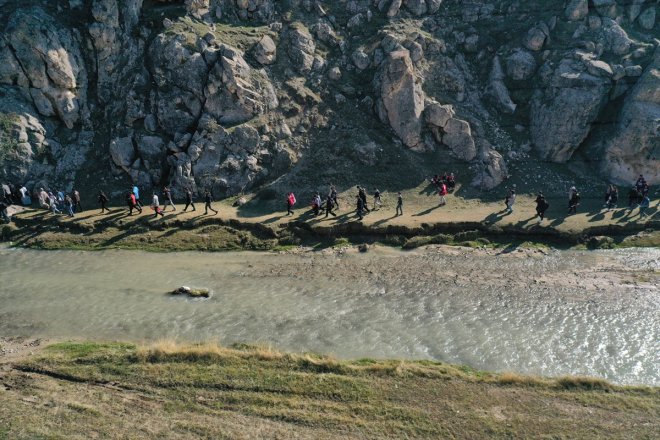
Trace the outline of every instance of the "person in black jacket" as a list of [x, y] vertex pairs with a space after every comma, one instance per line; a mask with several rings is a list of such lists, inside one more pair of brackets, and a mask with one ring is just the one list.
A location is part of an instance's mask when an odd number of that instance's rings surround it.
[[192, 192], [190, 188], [186, 188], [186, 203], [183, 212], [186, 212], [189, 206], [191, 206], [193, 211], [197, 210], [196, 209], [193, 202], [193, 196]]
[[214, 211], [214, 215], [218, 213], [218, 211], [214, 210], [211, 205], [212, 200], [213, 202], [212, 196], [209, 190], [205, 190], [205, 214], [208, 214], [208, 210]]
[[537, 215], [539, 218], [539, 223], [540, 223], [544, 220], [544, 216], [547, 209], [548, 209], [549, 205], [544, 196], [542, 193], [539, 193], [535, 201], [536, 203], [536, 209]]
[[98, 202], [101, 206], [101, 214], [103, 213], [107, 210], [109, 214], [110, 210], [105, 207], [108, 202], [108, 198], [103, 191], [99, 191], [98, 198]]
[[333, 211], [334, 203], [332, 198], [331, 195], [328, 195], [325, 202], [326, 212], [325, 218], [327, 218], [330, 213], [333, 217], [336, 217], [336, 215]]

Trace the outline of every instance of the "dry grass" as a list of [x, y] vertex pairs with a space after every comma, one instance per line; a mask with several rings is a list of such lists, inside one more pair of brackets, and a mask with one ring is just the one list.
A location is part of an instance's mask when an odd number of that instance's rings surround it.
[[65, 343], [50, 346], [38, 356], [22, 360], [15, 368], [0, 375], [0, 438], [308, 438], [312, 439], [417, 438], [650, 438], [657, 434], [656, 423], [660, 410], [658, 389], [616, 387], [598, 379], [572, 378], [546, 379], [507, 374], [498, 375], [430, 361], [342, 361], [322, 355], [281, 353], [268, 346], [222, 347], [210, 342], [190, 345], [164, 340], [142, 348], [131, 344]]

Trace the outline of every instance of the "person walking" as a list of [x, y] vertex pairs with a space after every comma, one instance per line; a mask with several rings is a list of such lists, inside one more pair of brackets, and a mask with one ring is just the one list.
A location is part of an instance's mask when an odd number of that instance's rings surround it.
[[8, 207], [10, 206], [7, 198], [2, 199], [4, 200], [0, 200], [0, 218], [2, 218], [3, 222], [10, 223], [11, 219], [8, 214]]
[[101, 206], [101, 214], [102, 214], [107, 210], [109, 214], [110, 210], [106, 208], [106, 203], [108, 202], [108, 198], [103, 191], [99, 191], [98, 198], [98, 202]]
[[446, 205], [446, 198], [445, 198], [448, 192], [446, 184], [444, 182], [440, 184], [440, 187], [438, 193], [440, 200], [440, 206], [442, 206]]
[[569, 189], [568, 194], [568, 205], [570, 209], [571, 203], [571, 201], [576, 193], [577, 193], [577, 190], [575, 186], [573, 186]]
[[453, 192], [456, 184], [455, 177], [454, 173], [452, 171], [447, 177], [446, 181], [448, 189], [449, 192]]
[[334, 217], [336, 217], [336, 215], [333, 211], [334, 202], [333, 202], [332, 198], [329, 194], [326, 199], [325, 204], [326, 211], [325, 218], [327, 218], [330, 214]]
[[511, 214], [513, 211], [513, 207], [515, 203], [516, 197], [516, 186], [515, 183], [509, 191], [506, 200], [506, 205], [508, 213]]
[[67, 209], [69, 217], [74, 217], [74, 212], [75, 204], [73, 200], [70, 195], [67, 194], [65, 197], [65, 205]]
[[163, 213], [168, 205], [172, 207], [174, 212], [175, 210], [176, 212], [176, 208], [172, 200], [170, 188], [166, 186], [163, 189], [163, 194], [165, 199], [165, 203], [163, 209]]
[[290, 215], [294, 215], [293, 209], [292, 209], [296, 202], [296, 200], [295, 196], [293, 192], [289, 192], [287, 195], [287, 216]]
[[38, 202], [40, 207], [44, 209], [49, 210], [50, 208], [50, 201], [49, 196], [44, 189], [45, 188], [40, 188], [38, 194]]
[[536, 211], [538, 218], [539, 216], [539, 221], [537, 222], [541, 223], [544, 219], [544, 216], [547, 209], [548, 209], [549, 205], [544, 196], [542, 193], [539, 193], [535, 201], [536, 203]]
[[639, 202], [641, 194], [638, 190], [636, 186], [633, 186], [630, 190], [628, 194], [628, 200], [629, 202], [628, 209], [632, 211]]
[[569, 207], [568, 214], [576, 214], [577, 207], [579, 206], [580, 198], [579, 191], [578, 193], [577, 191], [573, 192], [572, 197], [569, 201]]
[[320, 213], [321, 206], [322, 200], [321, 202], [320, 194], [317, 192], [314, 196], [312, 200], [312, 209], [314, 216], [318, 216]]
[[157, 218], [159, 214], [162, 217], [164, 217], [163, 209], [160, 206], [159, 199], [155, 191], [154, 190], [153, 194], [151, 206], [155, 213], [154, 217]]
[[608, 189], [607, 193], [606, 194], [607, 199], [606, 200], [606, 205], [607, 210], [609, 210], [617, 207], [618, 197], [618, 190], [615, 185], [611, 184]]
[[650, 199], [647, 194], [646, 196], [644, 196], [639, 204], [639, 216], [640, 218], [644, 217], [648, 217], [648, 214], [645, 213], [646, 209], [648, 209], [650, 205]]
[[364, 203], [363, 199], [361, 198], [359, 194], [356, 197], [356, 213], [359, 220], [363, 220], [363, 215], [365, 206]]
[[335, 186], [333, 185], [331, 185], [330, 190], [330, 197], [331, 197], [335, 207], [338, 209], [339, 209], [338, 197], [338, 193]]
[[396, 216], [403, 215], [403, 200], [402, 193], [400, 192], [398, 192], [397, 199], [396, 212]]
[[83, 209], [81, 205], [80, 194], [78, 190], [74, 189], [72, 193], [72, 199], [74, 203], [74, 212], [78, 210], [80, 211], [78, 212], [83, 212]]
[[358, 192], [358, 196], [361, 198], [363, 206], [363, 210], [367, 213], [371, 212], [368, 208], [367, 203], [367, 199], [366, 190], [362, 187], [361, 186], [357, 186]]
[[33, 203], [29, 195], [29, 191], [27, 189], [24, 184], [19, 190], [19, 191], [21, 195], [21, 204], [24, 206], [29, 206]]
[[193, 202], [193, 196], [192, 192], [190, 188], [186, 188], [186, 203], [183, 212], [186, 212], [189, 206], [191, 206], [193, 211], [197, 210], [196, 209]]
[[129, 211], [129, 216], [132, 216], [133, 209], [136, 209], [141, 215], [142, 211], [142, 207], [137, 204], [137, 201], [134, 192], [129, 192], [128, 191], [126, 200]]
[[381, 194], [378, 188], [376, 188], [373, 196], [374, 200], [373, 210], [376, 210], [382, 206], [381, 195]]
[[219, 212], [212, 208], [211, 203], [213, 199], [211, 192], [208, 190], [206, 190], [204, 195], [205, 203], [205, 215], [209, 213], [207, 212], [210, 210], [214, 212], [214, 215], [219, 214], [217, 213]]
[[49, 192], [48, 196], [49, 200], [49, 205], [50, 209], [53, 214], [61, 214], [61, 212], [58, 207], [57, 199], [53, 192]]
[[142, 205], [140, 201], [139, 189], [137, 185], [134, 185], [132, 191], [133, 195], [134, 193], [134, 198], [136, 206], [140, 208], [140, 211], [141, 213]]

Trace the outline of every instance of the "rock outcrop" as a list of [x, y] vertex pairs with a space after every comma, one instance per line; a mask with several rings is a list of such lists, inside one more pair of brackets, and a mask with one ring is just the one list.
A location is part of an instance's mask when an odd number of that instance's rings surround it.
[[0, 3], [0, 106], [0, 177], [17, 182], [71, 188], [74, 182], [93, 176], [110, 192], [134, 182], [147, 190], [169, 184], [177, 197], [187, 188], [223, 197], [257, 189], [261, 185], [314, 185], [319, 159], [334, 166], [329, 175], [348, 175], [360, 167], [396, 163], [401, 155], [416, 163], [421, 176], [437, 165], [429, 162], [432, 150], [446, 154], [476, 188], [493, 189], [512, 173], [533, 174], [536, 181], [553, 180], [553, 167], [538, 167], [537, 162], [570, 163], [578, 150], [584, 173], [623, 183], [642, 172], [652, 184], [658, 182], [658, 48], [657, 3], [646, 0], [567, 0], [553, 8], [533, 8], [524, 2], [415, 0], [354, 0], [348, 1], [198, 0], [144, 2], [140, 0], [33, 1]]

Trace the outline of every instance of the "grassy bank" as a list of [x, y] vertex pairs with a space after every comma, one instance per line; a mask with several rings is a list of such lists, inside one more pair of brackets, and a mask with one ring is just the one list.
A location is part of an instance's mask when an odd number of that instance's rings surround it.
[[42, 249], [81, 249], [88, 250], [116, 248], [155, 251], [199, 250], [204, 251], [239, 250], [275, 250], [298, 246], [318, 248], [366, 243], [377, 243], [409, 249], [429, 244], [443, 244], [469, 246], [507, 247], [528, 244], [567, 248], [574, 247], [599, 248], [660, 246], [660, 223], [656, 208], [650, 209], [648, 218], [639, 218], [635, 211], [624, 209], [603, 211], [596, 200], [584, 203], [585, 207], [593, 206], [593, 210], [581, 212], [576, 215], [551, 217], [540, 224], [534, 218], [533, 199], [520, 195], [514, 214], [503, 213], [499, 204], [451, 197], [447, 206], [428, 205], [436, 202], [435, 198], [418, 192], [416, 196], [409, 195], [405, 216], [393, 216], [389, 198], [381, 209], [371, 212], [361, 221], [356, 221], [354, 212], [343, 204], [336, 217], [313, 217], [307, 208], [298, 209], [293, 217], [279, 211], [276, 203], [255, 194], [244, 206], [234, 207], [231, 200], [215, 203], [219, 215], [204, 215], [201, 210], [183, 213], [180, 205], [177, 211], [167, 211], [164, 218], [155, 218], [147, 208], [142, 215], [128, 216], [125, 208], [115, 208], [108, 214], [101, 214], [96, 210], [86, 211], [72, 218], [54, 215], [42, 210], [27, 210], [15, 216], [15, 225], [3, 226], [0, 237], [18, 246]]
[[660, 414], [660, 391], [656, 388], [614, 386], [600, 379], [574, 378], [545, 379], [507, 374], [494, 374], [433, 362], [378, 361], [366, 360], [347, 362], [309, 354], [285, 354], [267, 348], [249, 347], [222, 348], [215, 345], [180, 346], [170, 342], [144, 348], [122, 343], [59, 343], [29, 357], [20, 359], [0, 375], [0, 438], [415, 438], [654, 438], [657, 434], [657, 421]]

